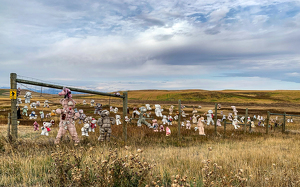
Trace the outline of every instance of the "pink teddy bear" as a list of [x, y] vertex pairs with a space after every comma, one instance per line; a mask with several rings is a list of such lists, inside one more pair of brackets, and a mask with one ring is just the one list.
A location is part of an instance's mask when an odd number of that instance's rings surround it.
[[38, 131], [39, 129], [39, 125], [36, 120], [33, 124], [34, 128], [34, 131]]
[[64, 87], [62, 92], [59, 93], [60, 97], [62, 95], [64, 95], [64, 99], [60, 99], [62, 100], [60, 101], [63, 107], [63, 109], [56, 109], [56, 113], [61, 115], [60, 116], [59, 130], [55, 140], [55, 144], [58, 144], [63, 136], [64, 136], [67, 130], [68, 130], [72, 138], [75, 143], [79, 143], [79, 139], [76, 131], [74, 118], [75, 120], [80, 117], [79, 113], [75, 113], [74, 109], [76, 103], [72, 98], [71, 90], [69, 89]]

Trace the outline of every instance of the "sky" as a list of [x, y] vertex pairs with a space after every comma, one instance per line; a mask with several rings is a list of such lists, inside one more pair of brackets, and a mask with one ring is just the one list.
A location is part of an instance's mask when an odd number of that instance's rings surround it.
[[189, 89], [221, 90], [228, 89], [251, 90], [298, 90], [300, 85], [300, 1], [284, 0], [205, 0], [184, 0], [179, 1], [169, 0], [109, 0], [105, 1], [89, 0], [74, 0], [70, 1], [54, 0], [0, 0], [0, 87], [9, 87], [10, 73], [17, 73], [19, 78], [28, 77], [62, 85], [70, 85], [83, 88], [105, 91], [154, 89], [172, 90]]

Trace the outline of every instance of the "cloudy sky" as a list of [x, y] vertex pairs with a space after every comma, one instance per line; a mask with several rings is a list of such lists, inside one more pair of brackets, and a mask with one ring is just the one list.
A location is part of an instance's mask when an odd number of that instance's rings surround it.
[[179, 1], [169, 0], [109, 0], [105, 1], [89, 0], [74, 0], [70, 1], [54, 0], [0, 0], [0, 87], [9, 86], [9, 73], [14, 72], [21, 76], [25, 76], [65, 85], [71, 85], [106, 91], [146, 89], [205, 89], [209, 90], [240, 89], [264, 90], [275, 89], [300, 89], [300, 1], [284, 0], [205, 0], [184, 0]]

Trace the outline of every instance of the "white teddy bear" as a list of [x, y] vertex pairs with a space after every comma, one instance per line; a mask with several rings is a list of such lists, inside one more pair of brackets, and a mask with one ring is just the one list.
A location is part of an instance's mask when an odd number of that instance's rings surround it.
[[121, 123], [120, 118], [121, 120], [121, 116], [120, 115], [116, 115], [116, 125], [120, 125]]
[[36, 103], [34, 102], [30, 104], [31, 109], [34, 108], [36, 109]]
[[214, 111], [210, 110], [209, 110], [207, 115], [206, 113], [207, 119], [207, 125], [210, 125], [211, 122], [213, 126], [214, 125], [213, 116], [213, 112]]
[[145, 105], [147, 110], [152, 110], [152, 107], [151, 109], [150, 104], [147, 104]]
[[157, 117], [162, 117], [162, 113], [163, 109], [160, 108], [162, 107], [158, 104], [155, 104], [155, 113]]
[[168, 124], [167, 116], [165, 115], [163, 115], [163, 119], [162, 120], [164, 126], [167, 122]]
[[81, 129], [82, 133], [82, 136], [90, 136], [88, 134], [90, 126], [90, 124], [89, 123], [85, 123]]
[[32, 98], [31, 93], [32, 92], [26, 92], [25, 97], [24, 95], [25, 99], [25, 103], [30, 103], [30, 99]]
[[51, 119], [51, 122], [43, 122], [43, 125], [41, 135], [49, 136], [48, 132], [51, 131], [50, 127], [53, 123]]

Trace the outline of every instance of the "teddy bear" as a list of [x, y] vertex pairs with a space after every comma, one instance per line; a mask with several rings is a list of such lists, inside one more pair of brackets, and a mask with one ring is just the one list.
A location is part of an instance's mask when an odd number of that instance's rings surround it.
[[30, 103], [30, 98], [31, 100], [32, 96], [31, 92], [26, 92], [24, 98], [25, 96], [25, 103]]
[[192, 119], [192, 123], [195, 124], [196, 124], [198, 120], [196, 119], [200, 116], [199, 115], [195, 116], [197, 115], [193, 114]]
[[243, 116], [240, 117], [240, 122], [243, 123], [244, 123], [244, 121], [245, 117]]
[[80, 123], [84, 122], [84, 120], [86, 117], [86, 115], [84, 114], [82, 109], [80, 109], [79, 112], [79, 122], [77, 123], [82, 124]]
[[207, 125], [210, 125], [211, 122], [213, 126], [214, 125], [213, 116], [213, 111], [212, 110], [208, 110], [208, 113], [206, 114], [207, 118]]
[[163, 124], [161, 124], [159, 128], [160, 130], [160, 132], [165, 131]]
[[131, 121], [129, 117], [127, 116], [125, 116], [125, 122], [127, 122], [127, 123]]
[[17, 98], [17, 105], [15, 106], [20, 106], [18, 105], [22, 104], [22, 99], [21, 98]]
[[38, 101], [36, 101], [36, 107], [40, 107], [40, 102]]
[[[192, 114], [196, 114], [197, 112], [197, 111], [193, 105], [193, 109]], [[197, 123], [197, 122], [196, 121], [196, 123]]]
[[80, 117], [79, 113], [75, 113], [74, 109], [76, 103], [72, 98], [71, 90], [65, 87], [63, 89], [58, 95], [63, 96], [65, 97], [59, 101], [61, 102], [63, 108], [61, 109], [56, 109], [56, 113], [59, 114], [60, 114], [60, 120], [58, 133], [55, 140], [55, 144], [58, 144], [63, 136], [64, 136], [67, 130], [68, 130], [72, 138], [75, 143], [79, 143], [79, 139], [76, 131], [75, 124], [75, 120]]
[[96, 125], [97, 121], [95, 118], [92, 118], [89, 129], [89, 132], [95, 132]]
[[171, 131], [170, 128], [166, 127], [166, 136], [170, 136], [171, 135]]
[[34, 102], [33, 101], [30, 105], [31, 109], [34, 108], [36, 109], [36, 103]]
[[94, 109], [94, 114], [96, 114], [100, 115], [102, 110], [102, 104], [98, 103], [96, 103], [95, 110]]
[[19, 87], [17, 90], [17, 98], [19, 96], [21, 92], [21, 88]]
[[185, 111], [182, 110], [181, 113], [182, 117], [186, 117], [187, 113], [186, 115]]
[[54, 120], [49, 121], [51, 122], [43, 122], [43, 125], [41, 135], [49, 136], [49, 132], [51, 131], [50, 127], [54, 124]]
[[169, 115], [167, 120], [167, 124], [170, 125], [172, 125], [173, 117], [170, 115]]
[[116, 125], [120, 125], [121, 124], [121, 120], [120, 122], [121, 119], [121, 116], [120, 115], [116, 115]]
[[39, 125], [36, 120], [33, 124], [34, 128], [34, 131], [38, 131], [39, 129]]
[[147, 110], [152, 110], [152, 107], [151, 109], [150, 104], [147, 104], [145, 105]]
[[101, 118], [98, 119], [97, 123], [99, 127], [100, 131], [100, 135], [98, 139], [100, 141], [105, 141], [103, 140], [110, 141], [110, 136], [112, 132], [111, 128], [111, 124], [114, 125], [115, 123], [115, 118], [111, 117], [109, 117], [109, 111], [105, 110], [104, 109], [101, 113]]
[[56, 116], [56, 111], [54, 110], [51, 111], [51, 116]]
[[169, 109], [169, 115], [172, 115], [174, 107], [172, 104]]
[[162, 117], [162, 113], [163, 109], [160, 108], [162, 107], [158, 104], [155, 104], [155, 113], [157, 117]]
[[49, 108], [49, 102], [50, 101], [46, 100], [44, 102], [44, 109], [45, 107]]
[[221, 104], [217, 104], [218, 110], [222, 109], [221, 108]]
[[181, 123], [181, 127], [184, 127], [185, 126], [185, 122], [183, 120]]
[[26, 104], [22, 110], [22, 115], [24, 115], [28, 116], [27, 112], [28, 110], [28, 108]]
[[137, 109], [137, 107], [134, 107], [133, 110], [132, 114], [132, 118], [135, 118], [136, 116], [137, 114], [139, 117], [140, 113]]
[[147, 111], [148, 110], [144, 107], [140, 107], [139, 110], [140, 108], [140, 113], [139, 118], [137, 123], [137, 127], [138, 125], [139, 127], [143, 124], [144, 124], [150, 128], [152, 128], [151, 124], [146, 121], [144, 115]]
[[198, 120], [197, 127], [197, 129], [195, 128], [196, 131], [198, 128], [199, 132], [199, 135], [204, 135], [205, 136], [204, 130], [204, 126], [205, 120], [204, 122], [204, 117], [200, 117]]
[[86, 105], [87, 104], [86, 100], [83, 100], [83, 105]]
[[233, 120], [232, 113], [229, 113], [227, 119], [231, 121]]
[[83, 136], [90, 136], [88, 134], [90, 126], [90, 124], [89, 123], [85, 123], [81, 129], [82, 135]]
[[154, 130], [154, 132], [158, 132], [158, 124], [156, 119], [153, 119], [152, 122], [153, 123], [152, 126]]
[[45, 117], [47, 118], [51, 118], [51, 113], [47, 113]]
[[241, 127], [238, 125], [238, 123], [237, 116], [234, 116], [234, 118], [232, 122], [232, 124], [236, 130], [237, 129]]
[[90, 105], [91, 107], [94, 106], [95, 101], [93, 100], [92, 99]]
[[217, 126], [222, 126], [221, 123], [221, 119], [217, 119]]
[[31, 111], [33, 112], [29, 115], [29, 119], [37, 119], [37, 117], [35, 113], [35, 111]]
[[189, 120], [187, 120], [186, 123], [186, 129], [191, 129], [191, 124]]
[[44, 117], [44, 112], [42, 111], [39, 112], [40, 114], [41, 119], [45, 118]]
[[231, 107], [233, 110], [234, 115], [237, 116], [238, 111], [237, 111], [235, 106], [231, 106]]
[[164, 126], [168, 121], [167, 116], [165, 115], [161, 116], [163, 117], [162, 122]]

